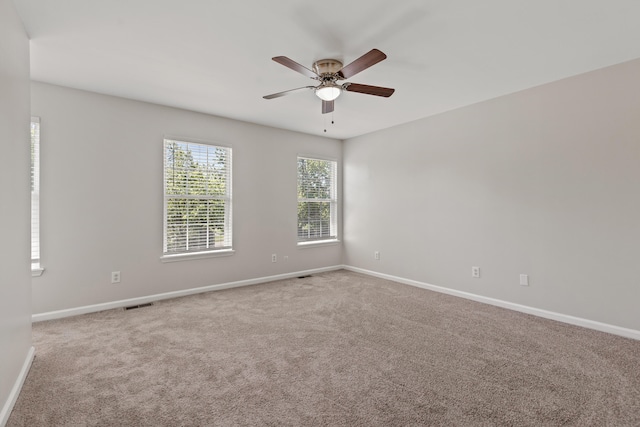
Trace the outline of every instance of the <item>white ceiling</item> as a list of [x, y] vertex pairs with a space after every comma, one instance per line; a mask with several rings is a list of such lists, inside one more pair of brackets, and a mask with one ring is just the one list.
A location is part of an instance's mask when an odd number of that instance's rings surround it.
[[[342, 140], [567, 77], [640, 57], [640, 0], [357, 0], [353, 1], [261, 0], [229, 1], [199, 0], [14, 0], [31, 40], [31, 72], [34, 80], [166, 105]], [[271, 60], [275, 56], [284, 55], [310, 68], [315, 59], [334, 58], [348, 63], [375, 47], [387, 54], [389, 58], [348, 80], [352, 82], [396, 88], [395, 94], [389, 99], [349, 92], [336, 99], [334, 116], [321, 114], [321, 101], [310, 91], [266, 101], [261, 96], [317, 83]]]

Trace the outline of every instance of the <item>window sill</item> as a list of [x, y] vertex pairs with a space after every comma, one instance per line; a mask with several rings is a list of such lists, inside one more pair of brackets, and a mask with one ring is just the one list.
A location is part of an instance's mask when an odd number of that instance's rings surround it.
[[230, 249], [225, 249], [223, 250], [209, 251], [205, 252], [187, 253], [168, 255], [164, 255], [160, 257], [161, 262], [165, 263], [170, 262], [174, 262], [192, 260], [197, 259], [212, 258], [217, 257], [230, 256], [234, 254], [236, 250]]
[[300, 242], [297, 243], [297, 247], [300, 249], [304, 249], [308, 248], [324, 246], [331, 246], [340, 244], [340, 240], [336, 239], [332, 239], [328, 240], [320, 240], [316, 241]]
[[31, 269], [31, 273], [32, 277], [38, 277], [42, 275], [44, 273], [45, 269], [43, 267], [39, 267], [37, 268], [33, 268]]

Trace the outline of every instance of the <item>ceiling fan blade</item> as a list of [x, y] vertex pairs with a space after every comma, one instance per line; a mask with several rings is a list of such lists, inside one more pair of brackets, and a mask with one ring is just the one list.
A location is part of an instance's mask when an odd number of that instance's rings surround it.
[[377, 49], [372, 49], [372, 50], [342, 68], [338, 73], [342, 78], [347, 79], [366, 69], [387, 58], [387, 57], [384, 53]]
[[272, 94], [264, 96], [262, 97], [265, 99], [272, 99], [284, 96], [296, 92], [309, 89], [315, 89], [315, 87], [313, 86], [305, 86], [307, 87], [303, 87], [289, 90]]
[[372, 86], [368, 85], [353, 83], [344, 83], [343, 88], [347, 91], [379, 96], [384, 97], [390, 97], [394, 93], [395, 89], [376, 86]]
[[272, 60], [285, 66], [306, 76], [312, 78], [316, 78], [319, 76], [315, 72], [288, 58], [288, 57], [282, 56], [272, 57]]
[[322, 114], [330, 113], [334, 111], [334, 101], [324, 101], [323, 99], [322, 104]]

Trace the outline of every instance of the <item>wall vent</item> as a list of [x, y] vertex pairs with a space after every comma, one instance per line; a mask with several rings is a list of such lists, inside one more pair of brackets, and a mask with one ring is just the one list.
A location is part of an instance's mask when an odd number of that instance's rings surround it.
[[151, 302], [149, 303], [147, 303], [136, 305], [125, 307], [124, 308], [125, 311], [141, 308], [146, 307], [153, 306], [153, 303]]

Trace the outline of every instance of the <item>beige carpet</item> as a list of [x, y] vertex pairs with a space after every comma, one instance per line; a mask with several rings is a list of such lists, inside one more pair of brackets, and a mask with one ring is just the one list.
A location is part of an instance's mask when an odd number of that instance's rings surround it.
[[640, 426], [640, 342], [344, 271], [312, 276], [158, 302], [153, 306], [129, 311], [115, 310], [34, 324], [36, 358], [7, 426], [127, 426], [338, 425], [361, 426], [431, 425], [596, 426]]

